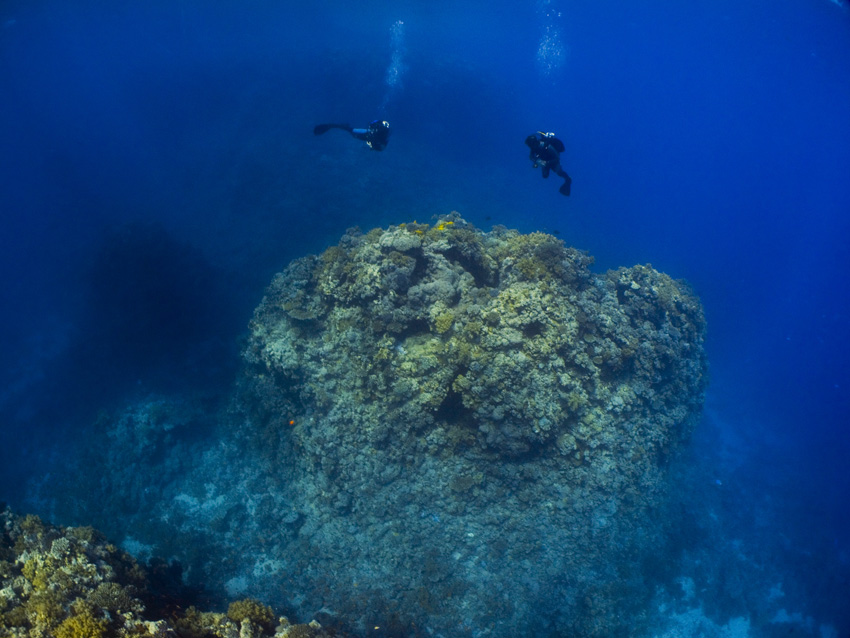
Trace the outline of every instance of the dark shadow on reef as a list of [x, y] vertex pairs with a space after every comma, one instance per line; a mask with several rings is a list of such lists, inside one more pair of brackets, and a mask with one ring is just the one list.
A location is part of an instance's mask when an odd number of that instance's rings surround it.
[[220, 275], [198, 250], [171, 237], [162, 226], [152, 223], [135, 223], [105, 233], [98, 247], [83, 268], [82, 294], [85, 300], [75, 343], [52, 372], [55, 386], [62, 389], [61, 411], [67, 411], [70, 399], [80, 408], [99, 405], [143, 385], [145, 391], [190, 391], [224, 385], [230, 378], [237, 363], [234, 340], [239, 320], [230, 313], [220, 281]]
[[[38, 379], [0, 410], [0, 418], [7, 430], [4, 470], [20, 486], [20, 474], [51, 463], [46, 456], [79, 441], [79, 433], [101, 410], [124, 404], [134, 396], [163, 392], [211, 396], [229, 385], [239, 364], [235, 340], [244, 322], [235, 305], [227, 302], [231, 295], [221, 274], [197, 248], [173, 238], [162, 226], [152, 223], [134, 223], [104, 232], [92, 251], [68, 274], [66, 294], [77, 309], [69, 343], [62, 353], [43, 364]], [[14, 501], [19, 496], [6, 493]]]

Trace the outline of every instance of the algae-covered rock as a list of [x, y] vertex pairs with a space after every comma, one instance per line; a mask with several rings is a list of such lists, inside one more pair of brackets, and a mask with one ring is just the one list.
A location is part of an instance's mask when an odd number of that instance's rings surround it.
[[[398, 445], [441, 429], [453, 432], [447, 443], [429, 451], [449, 454], [458, 443], [498, 455], [566, 456], [587, 462], [595, 449], [641, 449], [642, 454], [657, 455], [687, 435], [701, 404], [706, 372], [702, 344], [705, 325], [700, 305], [687, 286], [644, 265], [596, 276], [589, 269], [593, 259], [544, 233], [523, 234], [501, 228], [482, 234], [454, 214], [432, 225], [406, 224], [364, 234], [351, 232], [320, 256], [300, 259], [275, 278], [255, 316], [246, 357], [256, 375], [273, 375], [278, 393], [319, 412], [345, 421], [332, 437], [313, 438], [313, 430], [295, 428], [298, 438], [317, 454], [331, 452], [342, 440], [358, 444]], [[264, 390], [262, 401], [273, 400]]]
[[[636, 635], [649, 593], [642, 567], [664, 539], [661, 524], [650, 515], [665, 497], [664, 461], [690, 433], [700, 412], [706, 383], [705, 322], [700, 304], [687, 285], [645, 265], [594, 274], [591, 257], [544, 233], [525, 234], [499, 227], [482, 233], [454, 213], [431, 224], [410, 223], [363, 233], [351, 231], [322, 254], [296, 260], [274, 279], [252, 321], [245, 356], [242, 404], [250, 415], [245, 429], [279, 471], [294, 509], [301, 514], [297, 539], [288, 542], [290, 554], [303, 556], [298, 568], [312, 574], [288, 600], [306, 610], [325, 607], [365, 628], [379, 609], [396, 620], [406, 636], [420, 630], [447, 635]], [[314, 560], [333, 568], [318, 575]]]

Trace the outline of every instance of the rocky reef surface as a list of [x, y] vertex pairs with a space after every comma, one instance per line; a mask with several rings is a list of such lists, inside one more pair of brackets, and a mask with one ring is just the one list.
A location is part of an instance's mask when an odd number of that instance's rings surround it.
[[705, 323], [699, 301], [685, 284], [644, 265], [594, 274], [589, 256], [544, 233], [523, 234], [500, 227], [483, 233], [453, 213], [428, 224], [410, 223], [363, 233], [353, 230], [321, 255], [299, 258], [274, 278], [250, 325], [244, 353], [244, 369], [228, 408], [211, 414], [183, 399], [152, 399], [103, 416], [97, 427], [109, 443], [110, 454], [82, 454], [72, 486], [53, 486], [53, 515], [95, 523], [130, 548], [180, 559], [188, 580], [232, 597], [249, 595], [304, 619], [312, 618], [365, 635], [412, 636], [638, 635], [653, 591], [651, 582], [663, 541], [667, 462], [688, 437], [700, 413], [707, 376], [703, 345]]
[[703, 401], [706, 367], [702, 346], [705, 324], [700, 304], [686, 285], [643, 265], [594, 275], [589, 256], [544, 233], [522, 234], [499, 227], [484, 234], [453, 214], [432, 224], [406, 224], [362, 234], [353, 231], [322, 255], [300, 259], [276, 276], [252, 321], [245, 380], [255, 428], [275, 451], [274, 466], [298, 465], [291, 488], [308, 510], [299, 534], [336, 566], [333, 589], [357, 581], [360, 596], [393, 605], [424, 624], [435, 617], [456, 623], [453, 629], [507, 635], [543, 617], [558, 626], [560, 616], [587, 619], [574, 629], [605, 634], [622, 601], [643, 601], [638, 556], [659, 540], [652, 513], [664, 491], [664, 459], [688, 436]]

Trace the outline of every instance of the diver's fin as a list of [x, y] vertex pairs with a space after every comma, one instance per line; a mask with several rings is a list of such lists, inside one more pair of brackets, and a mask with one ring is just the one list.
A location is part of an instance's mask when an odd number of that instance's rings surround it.
[[572, 179], [568, 176], [567, 176], [564, 183], [559, 189], [560, 193], [566, 196], [570, 196], [571, 185]]
[[329, 130], [334, 128], [338, 128], [349, 132], [352, 130], [350, 125], [346, 124], [321, 124], [314, 127], [314, 135], [321, 135], [325, 133]]

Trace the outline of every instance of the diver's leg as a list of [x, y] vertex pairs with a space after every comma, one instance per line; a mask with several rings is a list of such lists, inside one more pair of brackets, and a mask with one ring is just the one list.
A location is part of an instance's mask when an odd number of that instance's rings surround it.
[[544, 178], [548, 178], [550, 173], [550, 167], [548, 166], [544, 166], [542, 170], [542, 177]]
[[337, 124], [330, 123], [326, 124], [321, 124], [314, 127], [314, 135], [321, 135], [331, 129], [341, 129], [350, 132], [353, 130], [350, 125], [346, 124]]
[[570, 196], [571, 184], [572, 181], [569, 175], [562, 171], [564, 179], [565, 180], [563, 184], [559, 189], [560, 193], [566, 196]]
[[561, 176], [564, 180], [564, 184], [559, 188], [559, 192], [565, 195], [570, 195], [571, 181], [572, 181], [570, 177], [563, 169], [559, 163], [551, 168], [560, 178]]

